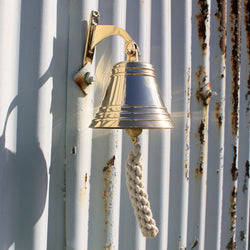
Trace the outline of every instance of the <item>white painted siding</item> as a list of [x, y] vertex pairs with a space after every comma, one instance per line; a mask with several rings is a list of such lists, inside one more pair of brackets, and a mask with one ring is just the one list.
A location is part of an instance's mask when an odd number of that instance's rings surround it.
[[[248, 0], [193, 1], [149, 0], [76, 0], [38, 1], [0, 0], [0, 222], [0, 250], [14, 249], [19, 250], [71, 250], [114, 249], [126, 250], [205, 249], [248, 249], [249, 229], [249, 164], [250, 32], [250, 5]], [[156, 239], [144, 239], [136, 222], [126, 186], [124, 166], [128, 154], [132, 147], [129, 137], [122, 130], [93, 130], [88, 127], [100, 103], [109, 79], [112, 65], [125, 59], [123, 51], [124, 42], [118, 37], [105, 39], [97, 46], [95, 59], [92, 65], [86, 65], [96, 80], [86, 97], [73, 80], [74, 73], [81, 67], [88, 23], [91, 10], [100, 10], [100, 24], [113, 24], [125, 29], [140, 46], [141, 60], [151, 62], [156, 69], [157, 79], [162, 97], [173, 118], [176, 127], [172, 130], [145, 130], [140, 137], [144, 167], [143, 177], [148, 191], [152, 210], [160, 231]], [[199, 94], [209, 83], [213, 92], [210, 101], [204, 100]]]

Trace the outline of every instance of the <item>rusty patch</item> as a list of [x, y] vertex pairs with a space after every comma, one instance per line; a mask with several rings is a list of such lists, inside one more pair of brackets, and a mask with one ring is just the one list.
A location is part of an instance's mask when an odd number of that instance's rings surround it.
[[220, 111], [220, 103], [217, 102], [216, 105], [215, 109], [216, 111], [216, 118], [218, 122], [218, 127], [221, 128], [223, 119], [223, 117]]
[[226, 54], [226, 0], [217, 0], [217, 11], [215, 14], [219, 22], [218, 33], [219, 31], [219, 38], [220, 38], [219, 42], [219, 46], [221, 50], [222, 54]]
[[231, 197], [230, 201], [231, 203], [230, 210], [231, 222], [231, 226], [230, 231], [234, 232], [236, 228], [236, 224], [237, 216], [236, 211], [237, 213], [237, 188], [235, 187], [233, 187], [233, 189], [231, 193]]
[[203, 144], [204, 144], [205, 140], [205, 130], [204, 132], [205, 128], [205, 125], [204, 120], [201, 120], [201, 121], [198, 131], [200, 138], [200, 143]]
[[192, 245], [191, 249], [194, 249], [198, 244], [199, 243], [198, 239], [195, 239]]
[[85, 185], [87, 183], [88, 177], [88, 175], [86, 171], [84, 179]]
[[231, 169], [231, 173], [233, 181], [237, 180], [238, 174], [238, 170], [236, 166], [237, 160], [237, 147], [235, 146], [233, 146], [233, 160]]
[[[249, 0], [245, 0], [244, 3], [244, 11], [245, 15], [244, 16], [244, 20], [246, 35], [246, 46], [248, 57], [248, 65], [250, 65], [250, 2]], [[250, 96], [250, 71], [249, 74], [247, 84], [247, 88], [248, 90], [245, 96], [245, 97], [247, 101], [249, 94]], [[250, 100], [248, 103], [248, 106], [246, 110], [248, 112], [250, 108]]]
[[115, 159], [115, 155], [105, 164], [107, 165], [103, 168], [103, 172], [111, 173], [109, 172], [111, 172], [110, 167], [113, 166], [114, 166]]
[[198, 178], [199, 172], [199, 168], [196, 168], [195, 171], [195, 178]]
[[245, 164], [245, 177], [249, 178], [249, 169], [250, 165], [248, 159]]
[[226, 249], [232, 249], [230, 250], [235, 249], [236, 249], [236, 243], [233, 239], [233, 238], [232, 236], [226, 247]]
[[231, 2], [230, 21], [232, 25], [230, 30], [231, 34], [232, 50], [231, 60], [232, 64], [231, 70], [232, 68], [232, 100], [231, 98], [232, 104], [232, 110], [231, 114], [232, 118], [231, 120], [232, 128], [232, 135], [237, 135], [239, 123], [239, 99], [240, 81], [239, 83], [240, 77], [240, 64], [241, 42], [241, 1], [239, 0], [231, 0]]
[[209, 82], [207, 82], [207, 75], [206, 68], [203, 66], [199, 66], [199, 68], [197, 72], [195, 72], [195, 76], [197, 77], [197, 81], [198, 89], [196, 93], [196, 98], [198, 101], [202, 101], [203, 105], [206, 106], [207, 106], [209, 102], [212, 95], [211, 87]]
[[203, 170], [204, 162], [203, 155], [200, 156], [200, 160], [199, 171], [202, 176], [203, 174]]
[[206, 38], [207, 28], [206, 26], [208, 21], [209, 11], [208, 4], [206, 0], [200, 0], [196, 3], [199, 5], [200, 5], [200, 13], [196, 15], [197, 24], [198, 32], [198, 37], [200, 41], [201, 47], [204, 53], [207, 48]]

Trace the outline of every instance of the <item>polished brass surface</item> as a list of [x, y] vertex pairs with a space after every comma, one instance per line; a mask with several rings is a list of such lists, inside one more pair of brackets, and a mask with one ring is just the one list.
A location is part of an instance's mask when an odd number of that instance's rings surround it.
[[138, 136], [142, 133], [142, 128], [128, 128], [130, 129], [126, 129], [126, 133], [130, 136], [131, 136], [131, 142], [134, 143], [138, 142], [139, 138], [138, 140]]
[[125, 43], [125, 47], [124, 52], [126, 53], [128, 57], [128, 61], [134, 61], [138, 60], [139, 54], [139, 50], [138, 46], [132, 39], [128, 33], [123, 29], [119, 27], [112, 25], [98, 25], [99, 21], [99, 16], [100, 16], [98, 11], [92, 11], [91, 13], [89, 25], [84, 54], [83, 65], [84, 67], [88, 62], [92, 63], [94, 52], [96, 45], [106, 38], [115, 35], [121, 36], [124, 39]]
[[151, 64], [143, 62], [130, 62], [127, 61], [118, 63], [113, 67], [110, 82], [101, 106], [98, 112], [89, 127], [96, 128], [125, 129], [132, 128], [158, 129], [159, 128], [173, 128], [173, 122], [159, 94], [159, 93], [156, 81], [154, 68]]

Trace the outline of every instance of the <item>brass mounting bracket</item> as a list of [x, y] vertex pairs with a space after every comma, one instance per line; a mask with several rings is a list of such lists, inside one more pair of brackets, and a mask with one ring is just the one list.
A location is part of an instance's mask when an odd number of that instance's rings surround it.
[[[86, 41], [83, 59], [83, 67], [78, 71], [74, 77], [74, 79], [79, 85], [85, 94], [87, 94], [86, 89], [92, 82], [92, 80], [85, 81], [89, 78], [89, 74], [84, 68], [88, 62], [92, 63], [93, 58], [96, 45], [106, 38], [115, 35], [119, 35], [124, 39], [125, 43], [125, 47], [124, 51], [127, 55], [127, 61], [137, 61], [140, 55], [139, 53], [139, 49], [138, 45], [134, 42], [128, 33], [123, 29], [119, 27], [112, 25], [98, 25], [100, 16], [98, 11], [92, 11], [91, 13]], [[86, 77], [86, 73], [88, 76]]]

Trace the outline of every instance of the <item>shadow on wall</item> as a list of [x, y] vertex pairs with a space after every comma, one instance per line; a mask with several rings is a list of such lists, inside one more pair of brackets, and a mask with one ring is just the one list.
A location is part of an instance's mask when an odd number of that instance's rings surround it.
[[[13, 108], [17, 105], [16, 102], [17, 98], [15, 98], [8, 112], [3, 133], [0, 138], [0, 157], [1, 161], [0, 166], [0, 199], [1, 203], [0, 208], [0, 219], [1, 223], [0, 232], [0, 249], [3, 250], [8, 249], [14, 242], [16, 249], [24, 249], [24, 247], [28, 247], [27, 249], [33, 249], [32, 237], [35, 224], [43, 212], [46, 198], [47, 182], [47, 176], [46, 163], [42, 152], [39, 146], [37, 139], [33, 139], [33, 147], [28, 147], [25, 149], [21, 149], [22, 153], [20, 155], [18, 148], [16, 154], [13, 153], [5, 147], [6, 140], [5, 135], [8, 119]], [[23, 143], [23, 147], [25, 147], [25, 143]], [[26, 243], [29, 242], [29, 246]]]
[[[0, 138], [0, 204], [0, 219], [1, 223], [0, 230], [0, 250], [7, 250], [14, 244], [16, 249], [34, 249], [34, 227], [41, 216], [45, 206], [47, 191], [48, 179], [46, 162], [37, 137], [38, 103], [38, 92], [40, 87], [45, 83], [45, 79], [39, 79], [39, 72], [41, 20], [42, 1], [21, 1], [20, 45], [18, 85], [18, 95], [12, 102], [7, 113], [3, 132]], [[16, 154], [6, 148], [6, 129], [11, 112], [16, 106], [18, 110], [17, 129], [17, 137]]]

